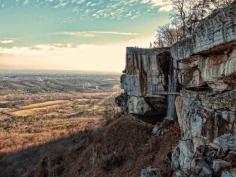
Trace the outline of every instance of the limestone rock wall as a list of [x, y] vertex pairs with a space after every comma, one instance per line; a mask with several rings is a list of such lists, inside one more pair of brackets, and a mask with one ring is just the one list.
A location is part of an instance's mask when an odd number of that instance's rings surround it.
[[[181, 131], [182, 137], [178, 144], [174, 149], [172, 155], [172, 167], [174, 171], [174, 176], [220, 176], [223, 172], [223, 170], [234, 169], [236, 164], [234, 160], [236, 157], [236, 118], [236, 89], [222, 93], [215, 94], [211, 92], [201, 92], [182, 90], [181, 92], [181, 96], [177, 97], [176, 102], [176, 106], [179, 124]], [[220, 160], [221, 171], [217, 170], [214, 165], [219, 158]], [[231, 154], [235, 155], [229, 159], [225, 158]], [[225, 163], [229, 164], [228, 168], [222, 167]], [[200, 171], [205, 169], [207, 171]]]
[[175, 44], [171, 49], [171, 53], [173, 58], [177, 60], [179, 60], [186, 59], [195, 54], [202, 53], [210, 53], [213, 48], [217, 51], [223, 44], [223, 48], [227, 43], [231, 43], [234, 42], [235, 44], [236, 34], [236, 1], [234, 1], [234, 3], [229, 6], [222, 9], [217, 10], [214, 12], [199, 24], [193, 36], [187, 38], [182, 41]]
[[[139, 114], [143, 115], [148, 112], [157, 112], [168, 118], [173, 117], [176, 112], [182, 136], [176, 147], [173, 148], [171, 165], [173, 170], [173, 177], [236, 177], [236, 69], [236, 0], [229, 6], [218, 10], [202, 21], [193, 35], [175, 44], [169, 49], [147, 49], [127, 48], [126, 67], [121, 78], [121, 83], [125, 93], [128, 97], [126, 106], [129, 113]], [[179, 96], [175, 96], [177, 91], [179, 91]]]
[[236, 176], [236, 163], [234, 159], [236, 159], [236, 42], [236, 0], [231, 6], [218, 10], [201, 22], [194, 35], [176, 44], [170, 49], [173, 59], [178, 62], [177, 73], [178, 82], [181, 86], [180, 96], [176, 97], [176, 110], [179, 124], [181, 131], [182, 137], [177, 146], [173, 149], [172, 156], [172, 162], [173, 176], [184, 177], [182, 176], [201, 177]]
[[127, 109], [128, 113], [143, 115], [147, 113], [165, 114], [167, 97], [158, 95], [157, 92], [165, 92], [168, 87], [168, 73], [170, 61], [170, 54], [168, 48], [160, 49], [150, 49], [130, 48], [130, 46], [127, 50], [126, 63], [126, 67], [122, 76], [121, 77], [121, 86], [124, 91], [128, 96], [128, 100]]
[[201, 88], [203, 89], [208, 87], [215, 91], [231, 90], [235, 88], [235, 79], [232, 78], [235, 77], [236, 65], [236, 46], [231, 46], [231, 48], [227, 47], [226, 50], [221, 50], [221, 53], [214, 53], [206, 55], [197, 55], [189, 57], [187, 60], [178, 60], [179, 67], [178, 78], [179, 83], [185, 88]]

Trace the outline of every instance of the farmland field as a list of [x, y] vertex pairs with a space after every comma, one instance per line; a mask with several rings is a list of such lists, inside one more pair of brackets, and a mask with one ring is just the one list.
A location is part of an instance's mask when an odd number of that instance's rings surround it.
[[90, 128], [95, 128], [103, 123], [104, 119], [108, 118], [118, 110], [114, 102], [114, 97], [120, 92], [119, 85], [119, 76], [114, 74], [81, 73], [43, 72], [12, 72], [6, 71], [0, 73], [0, 154], [2, 154], [19, 151], [33, 146], [43, 144], [50, 141], [65, 137]]

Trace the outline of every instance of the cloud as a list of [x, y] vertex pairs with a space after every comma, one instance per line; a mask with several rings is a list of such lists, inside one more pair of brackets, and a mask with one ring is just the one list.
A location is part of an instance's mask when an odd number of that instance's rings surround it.
[[26, 0], [22, 3], [25, 5], [27, 5], [29, 2], [29, 0]]
[[141, 3], [146, 4], [151, 2], [153, 5], [159, 7], [159, 11], [171, 11], [173, 8], [171, 4], [170, 0], [141, 0]]
[[125, 63], [125, 54], [127, 46], [131, 46], [148, 47], [150, 43], [148, 42], [152, 40], [152, 36], [148, 37], [142, 38], [137, 38], [129, 41], [125, 41], [117, 43], [106, 44], [100, 45], [83, 45], [61, 44], [57, 44], [45, 45], [47, 44], [36, 45], [32, 47], [18, 47], [6, 48], [0, 47], [0, 67], [8, 66], [8, 69], [48, 69], [71, 70], [81, 70], [104, 71], [120, 72], [124, 69]]
[[63, 19], [63, 23], [72, 23], [74, 21], [73, 18], [74, 17], [66, 17]]
[[83, 32], [77, 31], [79, 32], [61, 32], [55, 33], [53, 34], [60, 35], [74, 36], [81, 37], [95, 37], [101, 35], [111, 35], [126, 36], [137, 36], [140, 34], [138, 33], [125, 32], [109, 31], [81, 31]]
[[114, 45], [84, 45], [61, 47], [57, 47], [53, 45], [39, 45], [41, 46], [29, 47], [17, 47], [9, 49], [4, 49], [0, 48], [0, 52], [4, 57], [0, 57], [0, 67], [8, 66], [8, 69], [38, 69], [75, 70], [80, 70], [103, 71], [122, 71], [124, 64], [123, 65], [124, 58], [123, 60], [125, 50], [122, 46]]
[[[82, 18], [90, 17], [97, 18], [105, 18], [116, 19], [118, 20], [123, 18], [136, 19], [141, 16], [149, 14], [154, 15], [157, 13], [158, 9], [162, 11], [170, 11], [171, 7], [169, 3], [170, 0], [113, 0], [58, 0], [39, 0], [35, 1], [31, 0], [16, 0], [16, 2], [25, 5], [32, 4], [40, 6], [46, 6], [55, 9], [65, 9], [69, 10], [73, 13], [77, 14]], [[128, 17], [127, 14], [132, 11], [132, 12]]]
[[8, 40], [0, 40], [0, 44], [10, 44], [14, 43], [14, 40], [10, 39], [6, 39]]

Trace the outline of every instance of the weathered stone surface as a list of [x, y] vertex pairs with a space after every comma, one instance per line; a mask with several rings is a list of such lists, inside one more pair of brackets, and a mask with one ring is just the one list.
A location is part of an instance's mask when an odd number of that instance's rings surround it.
[[176, 170], [172, 176], [173, 177], [189, 177], [180, 170], [177, 170], [177, 172]]
[[[236, 120], [235, 107], [236, 102], [236, 98], [230, 97], [231, 93], [235, 93], [234, 91], [226, 93], [214, 95], [208, 94], [203, 92], [181, 91], [181, 96], [177, 97], [176, 102], [176, 107], [178, 119], [183, 138], [188, 139], [192, 139], [194, 145], [194, 149], [201, 145], [206, 144], [212, 143], [214, 139], [226, 133], [234, 133], [233, 125], [235, 124]], [[231, 111], [225, 111], [229, 109]]]
[[[168, 48], [158, 49], [144, 49], [127, 47], [127, 51], [126, 62], [126, 67], [124, 73], [121, 77], [121, 86], [125, 94], [127, 94], [129, 99], [127, 104], [128, 112], [141, 115], [152, 112], [156, 113], [163, 114], [163, 111], [166, 111], [167, 100], [167, 96], [160, 95], [157, 93], [165, 93], [168, 89], [168, 81], [169, 67], [171, 58]], [[149, 107], [150, 103], [152, 108]]]
[[[214, 174], [209, 170], [210, 162], [223, 157], [228, 150], [235, 151], [236, 149], [236, 140], [234, 126], [236, 122], [235, 103], [236, 105], [235, 90], [222, 93], [212, 94], [211, 92], [199, 91], [192, 91], [182, 90], [180, 96], [176, 100], [176, 109], [179, 123], [182, 134], [182, 140], [179, 141], [178, 150], [174, 150], [172, 153], [172, 166], [173, 170], [181, 171], [188, 175], [195, 175], [200, 176], [200, 171], [197, 175], [197, 169], [203, 169], [202, 164], [209, 164], [204, 166], [205, 171], [202, 171], [201, 175], [210, 176]], [[215, 173], [219, 173], [224, 169], [222, 168], [223, 164], [218, 168], [216, 162], [220, 161], [215, 161], [214, 166]], [[201, 160], [200, 166], [195, 160], [200, 158]], [[184, 146], [183, 142], [187, 139], [189, 143]], [[223, 156], [218, 154], [220, 150], [224, 151]], [[186, 162], [191, 162], [191, 169], [186, 164]], [[214, 146], [209, 148], [208, 145]], [[191, 154], [189, 155], [182, 155], [184, 154]], [[190, 152], [192, 153], [185, 153]]]
[[148, 112], [152, 110], [151, 109], [144, 99], [143, 97], [139, 97], [131, 96], [128, 101], [128, 112], [131, 114], [136, 114], [143, 115]]
[[236, 164], [236, 151], [230, 151], [224, 159], [225, 160], [228, 162], [230, 162], [232, 164]]
[[120, 88], [124, 89], [125, 93], [130, 96], [138, 96], [136, 97], [140, 96], [141, 98], [142, 94], [140, 88], [140, 81], [138, 75], [131, 75], [123, 74], [121, 77], [121, 83], [122, 87]]
[[149, 167], [145, 169], [142, 169], [141, 173], [141, 177], [161, 177], [160, 170], [157, 168]]
[[220, 176], [223, 177], [236, 177], [236, 173], [234, 172], [227, 171], [223, 171], [222, 175]]
[[186, 173], [184, 174], [190, 174], [191, 167], [191, 163], [193, 156], [193, 151], [192, 144], [191, 140], [181, 140], [179, 143], [180, 154], [179, 157], [179, 161], [181, 169]]
[[205, 83], [202, 78], [201, 73], [201, 72], [198, 67], [198, 60], [196, 60], [200, 58], [200, 55], [197, 59], [196, 57], [187, 63], [179, 63], [179, 67], [178, 78], [179, 83], [185, 87], [186, 88], [188, 88], [201, 87], [205, 85]]
[[[232, 152], [235, 152], [236, 142], [236, 132], [235, 128], [236, 120], [236, 32], [236, 20], [235, 16], [236, 10], [236, 0], [232, 5], [223, 9], [217, 11], [201, 22], [197, 29], [196, 33], [192, 36], [174, 45], [170, 50], [173, 58], [178, 61], [178, 80], [182, 87], [180, 96], [176, 98], [176, 110], [179, 124], [181, 129], [182, 137], [178, 145], [172, 152], [172, 168], [175, 172], [182, 173], [188, 176], [219, 176], [223, 170], [232, 168], [231, 163], [234, 156]], [[231, 171], [225, 171], [221, 176], [229, 176], [233, 174]], [[185, 162], [191, 162], [191, 167], [187, 166]], [[188, 144], [182, 145], [187, 139]], [[191, 152], [190, 154], [185, 152]]]
[[202, 59], [198, 61], [198, 67], [200, 71], [202, 80], [206, 83], [214, 90], [218, 91], [229, 90], [236, 86], [236, 80], [235, 82], [232, 78], [230, 83], [229, 81], [228, 83], [228, 78], [235, 76], [236, 76], [236, 50], [234, 50], [230, 53], [228, 53], [221, 55], [213, 55], [206, 58], [202, 58]]
[[236, 150], [236, 135], [234, 134], [235, 135], [231, 134], [225, 134], [219, 137], [215, 138], [213, 143], [225, 151], [232, 150]]
[[218, 159], [217, 160], [213, 160], [212, 165], [213, 170], [215, 174], [217, 174], [221, 171], [227, 168], [231, 167], [231, 163], [229, 162], [223, 161], [225, 160]]
[[[215, 11], [198, 25], [197, 29], [193, 35], [175, 44], [169, 49], [165, 48], [161, 49], [149, 49], [127, 48], [126, 67], [121, 78], [122, 87], [128, 98], [126, 104], [128, 112], [141, 115], [151, 112], [157, 112], [160, 116], [165, 112], [166, 119], [173, 119], [176, 112], [182, 136], [177, 146], [173, 148], [171, 165], [173, 170], [173, 176], [180, 177], [207, 177], [216, 176], [229, 177], [233, 176], [235, 172], [230, 169], [235, 167], [234, 160], [236, 149], [236, 43], [236, 0], [229, 6]], [[156, 135], [162, 135], [161, 127], [156, 126], [152, 132]], [[180, 94], [175, 93], [180, 90]]]
[[216, 11], [201, 22], [198, 26], [195, 32], [192, 36], [177, 43], [170, 49], [172, 56], [175, 60], [181, 60], [190, 58], [192, 55], [200, 53], [208, 53], [215, 47], [229, 43], [231, 43], [235, 42], [236, 38], [236, 17], [235, 19], [236, 13], [236, 2], [234, 1], [232, 5]]
[[196, 158], [192, 160], [191, 165], [191, 173], [197, 175], [199, 177], [211, 177], [213, 174], [213, 172], [209, 165], [202, 159], [198, 159]]
[[198, 88], [207, 89], [207, 85], [208, 86], [214, 90], [217, 91], [231, 90], [236, 87], [236, 80], [232, 79], [236, 76], [236, 49], [232, 49], [234, 50], [220, 54], [215, 55], [215, 54], [207, 56], [208, 57], [197, 55], [199, 56], [194, 56], [189, 59], [190, 60], [181, 61], [179, 62], [179, 66], [178, 79], [180, 84], [185, 88]]

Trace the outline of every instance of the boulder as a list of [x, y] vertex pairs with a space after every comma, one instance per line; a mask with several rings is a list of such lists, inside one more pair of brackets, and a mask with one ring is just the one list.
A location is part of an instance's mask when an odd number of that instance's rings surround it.
[[236, 173], [235, 172], [227, 171], [223, 171], [221, 175], [221, 177], [236, 177]]
[[199, 177], [210, 177], [212, 176], [213, 172], [208, 164], [202, 159], [193, 159], [191, 163], [191, 173], [197, 175]]
[[185, 173], [180, 170], [178, 170], [174, 172], [172, 176], [173, 177], [188, 177]]
[[159, 169], [158, 168], [148, 167], [144, 169], [142, 169], [141, 173], [141, 177], [161, 177], [161, 174]]
[[[121, 87], [126, 95], [127, 95], [129, 100], [126, 106], [126, 110], [128, 110], [128, 113], [135, 114], [143, 116], [147, 112], [153, 115], [165, 115], [167, 107], [167, 97], [166, 92], [168, 91], [169, 77], [173, 70], [170, 69], [172, 59], [170, 55], [169, 48], [151, 49], [145, 49], [139, 48], [127, 47], [126, 52], [126, 66], [124, 71], [121, 77]], [[151, 105], [151, 108], [147, 105]], [[175, 109], [174, 107], [171, 109]]]
[[171, 165], [174, 172], [174, 176], [213, 176], [213, 175], [226, 177], [230, 177], [234, 174], [231, 169], [235, 165], [236, 139], [236, 44], [236, 20], [235, 16], [236, 10], [236, 0], [231, 5], [215, 11], [208, 17], [203, 20], [198, 26], [194, 34], [173, 45], [170, 49], [172, 57], [178, 64], [176, 70], [178, 76], [178, 80], [181, 87], [180, 94], [175, 100], [176, 111], [181, 132], [181, 139], [176, 148], [173, 148]]
[[231, 163], [220, 159], [216, 159], [218, 160], [213, 160], [212, 164], [212, 168], [215, 174], [217, 174], [221, 171], [226, 169], [227, 168], [231, 167]]
[[213, 51], [217, 51], [221, 50], [221, 47], [225, 47], [229, 48], [231, 42], [234, 42], [236, 39], [236, 29], [235, 31], [236, 22], [235, 18], [236, 14], [236, 0], [231, 5], [215, 11], [205, 19], [201, 21], [194, 33], [194, 34], [173, 45], [170, 50], [173, 58], [176, 60], [184, 60], [188, 59], [192, 56], [200, 53], [207, 54]]
[[236, 164], [236, 151], [229, 151], [227, 155], [224, 159], [225, 160], [231, 163], [232, 164]]
[[213, 143], [225, 151], [232, 150], [236, 150], [236, 135], [230, 134], [225, 134], [221, 136], [216, 138], [217, 139], [214, 139]]
[[134, 114], [143, 115], [148, 112], [151, 111], [151, 108], [147, 103], [143, 97], [139, 97], [131, 96], [128, 101], [128, 111], [130, 114]]

